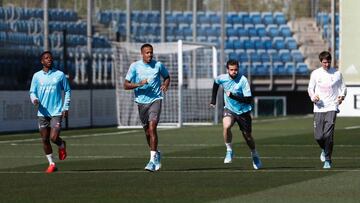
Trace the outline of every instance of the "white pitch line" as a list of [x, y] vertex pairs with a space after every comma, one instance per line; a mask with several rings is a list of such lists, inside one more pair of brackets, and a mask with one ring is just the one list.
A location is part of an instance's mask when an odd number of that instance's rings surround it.
[[[110, 135], [117, 135], [133, 133], [142, 132], [141, 130], [132, 130], [128, 131], [115, 132], [107, 133], [101, 133], [89, 134], [77, 135], [63, 137], [66, 139], [70, 138], [79, 138], [92, 137], [96, 137]], [[16, 143], [29, 142], [36, 141], [40, 141], [40, 138], [32, 138], [30, 139], [11, 140], [1, 141], [0, 140], [0, 144]]]
[[[69, 159], [143, 159], [147, 157], [137, 156], [129, 156], [107, 155], [88, 155], [80, 156], [82, 155], [78, 156], [68, 156]], [[217, 159], [222, 159], [225, 157], [221, 156], [166, 156], [162, 158], [165, 159]], [[320, 158], [316, 157], [295, 157], [273, 156], [271, 157], [267, 156], [263, 156], [265, 157], [261, 157], [261, 159], [283, 160], [317, 160]], [[4, 156], [0, 155], [0, 159], [10, 159], [8, 158], [15, 159], [25, 159], [23, 158], [30, 159], [42, 159], [45, 157], [43, 156]], [[360, 160], [360, 157], [331, 157], [335, 160]], [[251, 159], [251, 157], [241, 156], [234, 156], [234, 159]]]
[[343, 129], [350, 130], [355, 129], [359, 129], [360, 127], [360, 126], [348, 126], [350, 127], [346, 127]]
[[[175, 170], [161, 170], [154, 173], [284, 173], [284, 172], [288, 173], [292, 173], [296, 172], [300, 173], [307, 172], [320, 172], [324, 173], [337, 172], [360, 172], [360, 169], [262, 169], [258, 170], [240, 169], [236, 170], [232, 169], [227, 170], [225, 169], [216, 170], [209, 168], [208, 170], [204, 169], [200, 170], [183, 169]], [[84, 171], [78, 170], [79, 171], [73, 170], [67, 171], [58, 171], [53, 174], [97, 174], [120, 173], [150, 173], [144, 170], [82, 170]], [[0, 174], [46, 174], [42, 171], [0, 171]]]
[[[94, 144], [90, 143], [67, 143], [67, 146], [88, 147], [99, 147], [103, 146], [112, 147], [110, 146], [117, 147], [130, 147], [143, 146], [147, 146], [147, 144], [140, 144], [120, 143], [110, 143], [112, 144], [107, 143], [101, 144], [103, 143], [98, 143]], [[224, 145], [222, 144], [160, 144], [157, 146], [162, 147], [221, 147]], [[299, 147], [297, 148], [305, 147], [316, 148], [319, 146], [310, 144], [310, 145], [304, 144], [306, 145], [296, 144], [257, 144], [258, 147]], [[40, 143], [10, 143], [11, 146], [21, 146], [25, 145], [36, 146], [42, 146], [42, 144]], [[337, 148], [345, 148], [360, 147], [360, 145], [354, 145], [348, 144], [350, 145], [336, 145]]]

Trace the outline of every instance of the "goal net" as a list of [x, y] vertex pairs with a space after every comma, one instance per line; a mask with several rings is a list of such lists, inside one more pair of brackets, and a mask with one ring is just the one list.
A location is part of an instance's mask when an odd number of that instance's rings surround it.
[[[159, 127], [171, 126], [178, 127], [189, 124], [197, 125], [208, 124], [212, 124], [217, 122], [217, 110], [209, 107], [211, 96], [211, 91], [214, 77], [217, 75], [217, 52], [214, 46], [209, 44], [181, 42], [181, 40], [177, 42], [157, 43], [152, 43], [154, 50], [154, 59], [163, 63], [169, 72], [171, 81], [168, 91], [164, 94], [164, 98], [162, 104], [162, 110], [159, 123]], [[123, 86], [127, 72], [131, 63], [141, 59], [140, 48], [143, 43], [134, 43], [114, 42], [113, 46], [115, 54], [116, 74], [116, 90], [117, 112], [117, 119], [119, 128], [128, 128], [141, 127], [141, 125], [138, 113], [137, 105], [134, 101], [134, 91], [124, 90]]]

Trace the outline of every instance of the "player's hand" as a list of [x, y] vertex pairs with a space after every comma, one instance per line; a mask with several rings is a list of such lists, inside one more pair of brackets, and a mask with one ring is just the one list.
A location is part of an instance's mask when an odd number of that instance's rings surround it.
[[315, 95], [313, 99], [313, 102], [316, 103], [320, 100], [319, 95]]
[[37, 106], [39, 105], [39, 100], [38, 99], [34, 99], [33, 102], [34, 105]]
[[168, 86], [167, 86], [163, 84], [164, 85], [161, 85], [160, 89], [162, 92], [166, 92], [168, 90]]
[[149, 82], [147, 81], [149, 80], [145, 79], [141, 81], [140, 80], [139, 87], [143, 86]]
[[344, 99], [344, 96], [338, 96], [337, 99], [338, 104], [340, 105]]
[[210, 102], [210, 107], [215, 108], [217, 106], [215, 104], [211, 103]]
[[62, 112], [62, 117], [64, 118], [68, 117], [68, 110], [66, 110]]

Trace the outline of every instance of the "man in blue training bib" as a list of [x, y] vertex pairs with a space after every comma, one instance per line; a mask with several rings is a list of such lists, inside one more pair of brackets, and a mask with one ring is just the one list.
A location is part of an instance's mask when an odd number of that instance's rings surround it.
[[[64, 160], [67, 156], [66, 149], [66, 143], [60, 138], [60, 134], [62, 118], [67, 117], [70, 104], [71, 89], [67, 79], [63, 72], [52, 67], [53, 63], [53, 57], [50, 51], [46, 51], [41, 54], [40, 59], [43, 66], [42, 69], [34, 74], [32, 80], [30, 90], [30, 99], [33, 104], [38, 107], [38, 114], [37, 112], [39, 130], [42, 138], [43, 148], [49, 163], [46, 173], [51, 173], [57, 170], [57, 168], [53, 160], [52, 153], [52, 148], [50, 140], [58, 146], [58, 154], [60, 160]], [[64, 102], [62, 98], [62, 90], [65, 94]]]
[[[168, 72], [164, 65], [160, 62], [153, 60], [153, 48], [151, 44], [143, 44], [141, 47], [142, 60], [139, 60], [131, 64], [129, 69], [125, 78], [124, 89], [127, 90], [134, 90], [135, 96], [135, 101], [138, 106], [139, 116], [145, 132], [146, 137], [150, 150], [150, 160], [144, 169], [153, 172], [159, 170], [161, 167], [161, 155], [157, 148], [158, 144], [157, 126], [160, 118], [161, 108], [161, 102], [163, 98], [162, 93], [167, 91], [170, 83], [170, 77]], [[161, 83], [160, 77], [162, 77], [164, 81]]]
[[253, 168], [257, 170], [262, 167], [262, 164], [258, 154], [255, 148], [255, 143], [251, 133], [252, 131], [252, 119], [250, 113], [252, 109], [251, 103], [252, 101], [252, 96], [249, 84], [246, 77], [240, 74], [239, 73], [239, 66], [238, 61], [230, 59], [226, 65], [227, 70], [227, 74], [223, 74], [218, 76], [215, 80], [213, 85], [212, 94], [212, 98], [210, 106], [215, 107], [216, 103], [216, 98], [218, 89], [221, 84], [224, 90], [224, 100], [225, 104], [223, 114], [223, 132], [224, 140], [227, 150], [224, 161], [225, 164], [231, 163], [233, 158], [232, 141], [232, 134], [231, 129], [235, 122], [236, 121], [239, 126], [243, 136], [247, 144], [251, 151], [252, 160]]

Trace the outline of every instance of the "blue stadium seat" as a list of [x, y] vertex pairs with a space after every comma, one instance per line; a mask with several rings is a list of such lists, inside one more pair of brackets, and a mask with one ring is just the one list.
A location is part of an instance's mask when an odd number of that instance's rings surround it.
[[272, 25], [268, 25], [266, 29], [267, 33], [267, 35], [271, 37], [275, 37], [279, 36], [279, 33], [278, 26], [274, 24], [270, 24]]
[[231, 40], [226, 40], [224, 44], [224, 48], [226, 49], [233, 50], [234, 48], [234, 42]]
[[272, 43], [272, 41], [270, 37], [261, 37], [261, 41], [263, 42], [265, 49], [272, 49], [273, 48]]
[[238, 36], [238, 33], [236, 29], [232, 27], [228, 27], [230, 28], [226, 28], [226, 35], [229, 37], [234, 36]]
[[284, 13], [280, 12], [275, 12], [273, 16], [274, 16], [275, 22], [275, 23], [279, 25], [286, 24], [286, 19]]
[[302, 63], [297, 63], [296, 66], [296, 74], [303, 75], [308, 75], [309, 73], [309, 69], [307, 65], [308, 64]]
[[198, 14], [197, 19], [198, 23], [201, 24], [210, 24], [211, 22], [210, 17], [204, 14]]
[[262, 19], [260, 13], [261, 12], [250, 12], [249, 15], [251, 19], [252, 24], [260, 24], [262, 23]]
[[261, 37], [251, 37], [252, 42], [253, 41], [255, 49], [265, 49], [265, 45], [264, 42], [259, 38]]
[[284, 64], [280, 62], [276, 62], [274, 63], [273, 64], [273, 74], [276, 75], [284, 75], [286, 74], [286, 70]]
[[286, 39], [285, 37], [285, 42], [287, 49], [288, 49], [292, 50], [297, 49], [297, 44], [296, 40], [292, 37], [287, 37]]
[[273, 49], [269, 49], [268, 51], [267, 49], [267, 52], [270, 56], [271, 57], [271, 61], [274, 63], [277, 62], [282, 62], [282, 61], [279, 54], [277, 50]]
[[283, 38], [284, 37], [274, 37], [273, 40], [273, 48], [277, 49], [278, 50], [287, 48], [285, 46], [285, 42]]
[[291, 50], [291, 53], [293, 61], [297, 63], [304, 62], [304, 58], [302, 54], [299, 50]]
[[249, 39], [249, 37], [241, 37], [240, 40], [241, 41], [243, 42], [244, 48], [245, 49], [255, 49], [255, 47], [254, 42]]
[[281, 49], [280, 51], [279, 49], [279, 55], [280, 57], [282, 62], [284, 63], [288, 62], [292, 62], [292, 57], [289, 51], [290, 50], [285, 49]]
[[248, 32], [248, 36], [253, 37], [253, 36], [257, 36], [257, 32], [256, 29], [253, 24], [245, 24], [245, 28]]
[[230, 52], [228, 55], [228, 59], [231, 59], [238, 60], [238, 54], [234, 52]]
[[234, 27], [237, 31], [239, 37], [245, 37], [249, 35], [248, 32], [249, 31], [242, 26], [244, 25], [234, 25]]
[[258, 55], [260, 56], [261, 62], [271, 62], [271, 59], [269, 53], [264, 49], [260, 49], [258, 50], [257, 51]]
[[240, 62], [239, 68], [240, 70], [240, 74], [245, 75], [243, 76], [247, 77], [248, 73], [249, 70], [251, 66], [250, 67], [250, 63], [246, 62]]
[[295, 63], [291, 62], [286, 62], [285, 65], [286, 74], [290, 75], [294, 74], [294, 71], [296, 74], [296, 70]]
[[249, 57], [247, 53], [243, 50], [236, 50], [236, 52], [238, 56], [238, 60], [243, 63], [244, 62], [249, 62]]
[[261, 37], [265, 37], [266, 35], [266, 28], [264, 24], [259, 24], [255, 25], [257, 36]]
[[239, 12], [239, 14], [241, 17], [243, 21], [243, 24], [252, 24], [253, 23], [250, 17], [248, 12]]
[[236, 40], [232, 43], [234, 44], [234, 48], [235, 50], [238, 49], [244, 49], [244, 45], [243, 41], [239, 40]]
[[274, 22], [273, 14], [270, 12], [263, 12], [262, 15], [262, 19], [264, 24], [266, 25], [273, 24]]
[[250, 61], [253, 62], [261, 62], [261, 59], [259, 54], [253, 49], [250, 49], [246, 50], [247, 55], [250, 57]]
[[211, 24], [215, 25], [219, 25], [221, 21], [221, 19], [219, 15], [215, 14], [211, 15], [210, 16], [210, 20]]
[[279, 28], [279, 30], [282, 36], [285, 37], [291, 37], [292, 35], [291, 31], [288, 25], [280, 25]]

